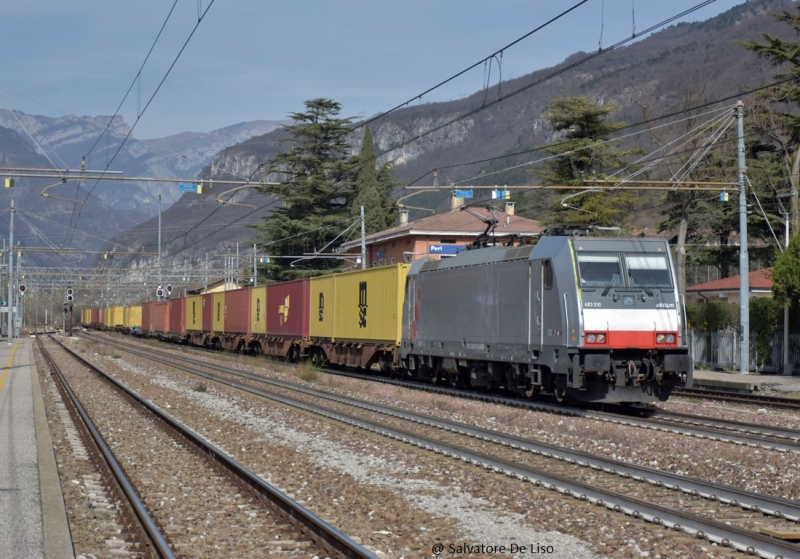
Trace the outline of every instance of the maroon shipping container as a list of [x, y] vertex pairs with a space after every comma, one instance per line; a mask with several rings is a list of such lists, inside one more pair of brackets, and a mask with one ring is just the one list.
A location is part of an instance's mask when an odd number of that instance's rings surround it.
[[169, 333], [173, 334], [182, 335], [186, 333], [186, 315], [185, 310], [186, 298], [179, 298], [168, 301], [169, 309]]
[[309, 323], [310, 280], [305, 279], [281, 283], [267, 285], [267, 335], [287, 338], [308, 338]]
[[202, 331], [208, 333], [214, 331], [213, 324], [214, 293], [208, 293], [202, 295], [203, 314], [202, 317]]
[[252, 288], [225, 291], [225, 332], [231, 334], [250, 334], [251, 323], [250, 322], [250, 293]]
[[160, 333], [167, 333], [169, 330], [169, 303], [154, 303], [153, 312], [153, 331]]
[[142, 331], [145, 333], [151, 332], [155, 330], [154, 317], [155, 317], [154, 310], [155, 302], [146, 302], [142, 304]]
[[98, 325], [101, 321], [101, 309], [99, 308], [92, 308], [91, 311], [90, 324], [93, 325]]

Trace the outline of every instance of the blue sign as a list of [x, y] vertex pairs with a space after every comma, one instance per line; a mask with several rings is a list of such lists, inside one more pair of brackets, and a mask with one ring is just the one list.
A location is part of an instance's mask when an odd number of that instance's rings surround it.
[[473, 191], [471, 190], [455, 190], [455, 197], [460, 198], [473, 198]]
[[434, 254], [447, 254], [449, 255], [456, 254], [466, 249], [464, 245], [436, 244], [435, 244], [433, 245], [429, 245], [429, 253]]
[[180, 192], [191, 192], [196, 193], [197, 191], [197, 184], [181, 183], [179, 185]]
[[382, 248], [377, 251], [377, 259], [384, 259], [385, 253], [385, 249]]

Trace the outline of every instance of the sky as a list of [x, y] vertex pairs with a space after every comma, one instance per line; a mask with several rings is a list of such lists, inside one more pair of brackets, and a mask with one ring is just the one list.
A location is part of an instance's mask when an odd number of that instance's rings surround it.
[[[487, 68], [483, 64], [414, 103], [453, 100], [482, 89], [487, 81], [496, 85], [500, 69], [505, 80], [557, 64], [572, 53], [607, 47], [701, 4], [704, 0], [588, 0], [553, 23], [546, 23], [582, 1], [502, 0], [405, 0], [398, 2], [367, 0], [295, 0], [280, 2], [261, 0], [0, 0], [0, 55], [0, 108], [55, 117], [71, 114], [93, 116], [119, 113], [130, 126], [136, 124], [133, 137], [151, 139], [188, 131], [207, 132], [247, 120], [283, 120], [292, 112], [302, 112], [304, 100], [323, 97], [340, 102], [343, 116], [358, 119], [384, 112], [409, 100], [498, 51], [537, 28], [544, 27], [508, 49]], [[701, 21], [725, 11], [745, 0], [717, 0], [678, 21]]]

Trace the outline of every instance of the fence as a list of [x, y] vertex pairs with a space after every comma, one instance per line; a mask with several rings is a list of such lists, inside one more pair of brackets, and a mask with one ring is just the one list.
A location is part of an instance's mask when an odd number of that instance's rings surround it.
[[[740, 346], [739, 333], [735, 331], [711, 331], [689, 330], [688, 335], [689, 348], [696, 368], [735, 370], [740, 370]], [[783, 370], [783, 333], [777, 333], [762, 346], [767, 349], [759, 355], [756, 333], [750, 332], [750, 343], [749, 370], [761, 372], [767, 374], [781, 374]], [[800, 334], [789, 334], [789, 361], [792, 365], [792, 374], [800, 374]]]

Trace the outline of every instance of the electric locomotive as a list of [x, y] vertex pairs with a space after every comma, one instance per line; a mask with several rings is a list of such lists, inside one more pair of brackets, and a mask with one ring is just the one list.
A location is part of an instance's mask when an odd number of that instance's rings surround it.
[[545, 236], [534, 246], [482, 248], [463, 252], [455, 258], [414, 262], [408, 272], [402, 322], [400, 365], [415, 377], [469, 388], [506, 390], [531, 398], [541, 391], [554, 394], [559, 401], [575, 400], [584, 402], [643, 403], [666, 400], [675, 387], [691, 387], [693, 363], [686, 344], [683, 310], [668, 244], [664, 239]]

